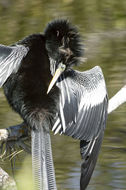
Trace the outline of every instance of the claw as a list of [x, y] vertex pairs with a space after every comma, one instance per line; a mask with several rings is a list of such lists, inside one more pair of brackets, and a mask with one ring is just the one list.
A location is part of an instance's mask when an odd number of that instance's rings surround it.
[[30, 138], [28, 137], [30, 136], [29, 133], [28, 128], [23, 122], [22, 124], [14, 126], [11, 126], [6, 129], [0, 129], [0, 142], [1, 140], [0, 149], [0, 160], [1, 158], [3, 162], [4, 161], [8, 158], [11, 164], [12, 171], [13, 177], [14, 175], [15, 163], [17, 156], [25, 150], [27, 153], [31, 153], [31, 149], [30, 144], [28, 144]]
[[31, 149], [30, 145], [26, 143], [26, 140], [29, 140], [29, 137], [28, 132], [29, 134], [28, 128], [23, 122], [22, 124], [14, 126], [11, 126], [6, 129], [1, 129], [0, 132], [0, 142], [1, 140], [0, 153], [1, 154], [0, 157], [3, 161], [4, 160], [8, 158], [11, 160], [20, 153], [24, 150], [28, 153], [31, 153]]

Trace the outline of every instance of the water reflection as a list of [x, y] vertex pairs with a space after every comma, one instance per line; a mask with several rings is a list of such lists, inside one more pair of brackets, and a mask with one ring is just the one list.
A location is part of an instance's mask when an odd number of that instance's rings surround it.
[[[42, 32], [47, 22], [52, 19], [61, 17], [68, 18], [75, 24], [79, 26], [82, 36], [84, 36], [84, 41], [86, 49], [85, 51], [85, 55], [89, 60], [77, 69], [85, 70], [98, 65], [102, 67], [105, 77], [107, 85], [109, 96], [110, 97], [116, 93], [126, 82], [126, 34], [125, 30], [126, 24], [125, 14], [126, 10], [126, 1], [124, 0], [117, 1], [113, 0], [109, 1], [109, 0], [96, 1], [90, 0], [60, 0], [62, 1], [54, 0], [37, 0], [35, 1], [31, 0], [27, 1], [21, 0], [13, 1], [15, 0], [0, 0], [0, 43], [9, 44], [21, 39], [21, 38], [32, 33]], [[126, 106], [124, 105], [109, 116], [106, 130], [104, 140], [98, 162], [91, 181], [88, 190], [113, 190], [126, 189], [126, 116]], [[81, 161], [79, 153], [79, 142], [67, 137], [57, 135], [55, 136], [52, 135], [52, 142], [54, 159], [56, 171], [56, 176], [58, 189], [63, 190], [72, 189], [79, 190], [80, 167]], [[11, 110], [7, 103], [1, 89], [0, 94], [0, 127], [3, 128], [20, 122], [21, 121], [20, 117]], [[17, 180], [19, 185], [19, 189], [23, 189], [20, 187], [21, 181], [21, 175], [24, 176], [26, 166], [31, 166], [31, 161], [26, 159], [26, 163], [25, 167], [21, 169], [23, 164], [22, 160], [26, 155], [22, 154], [17, 161], [15, 171], [17, 176]], [[1, 166], [11, 174], [10, 163], [6, 161], [7, 162], [0, 162]]]

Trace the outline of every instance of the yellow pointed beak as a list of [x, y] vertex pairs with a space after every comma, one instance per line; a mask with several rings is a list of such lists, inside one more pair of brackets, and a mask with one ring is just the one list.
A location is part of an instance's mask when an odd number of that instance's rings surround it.
[[66, 65], [65, 65], [61, 63], [60, 63], [51, 81], [48, 87], [47, 94], [48, 94], [54, 85], [61, 74], [62, 74], [66, 67]]

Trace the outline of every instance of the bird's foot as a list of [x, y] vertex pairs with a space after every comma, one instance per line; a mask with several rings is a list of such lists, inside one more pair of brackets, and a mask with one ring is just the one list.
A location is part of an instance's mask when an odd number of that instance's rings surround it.
[[0, 157], [3, 161], [4, 160], [8, 158], [11, 159], [20, 153], [24, 150], [29, 153], [31, 153], [31, 148], [29, 144], [30, 137], [29, 133], [28, 128], [23, 122], [22, 124], [14, 126], [11, 126], [5, 129], [0, 129], [0, 139], [1, 143], [0, 148]]

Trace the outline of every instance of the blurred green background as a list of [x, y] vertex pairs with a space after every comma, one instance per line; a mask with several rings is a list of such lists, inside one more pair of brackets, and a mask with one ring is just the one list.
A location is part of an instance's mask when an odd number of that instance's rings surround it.
[[[109, 97], [115, 94], [126, 82], [126, 4], [125, 0], [66, 0], [15, 0], [0, 0], [0, 43], [6, 45], [11, 44], [25, 37], [25, 36], [33, 33], [42, 32], [49, 21], [55, 18], [67, 18], [74, 24], [78, 26], [80, 32], [84, 40], [85, 48], [85, 57], [87, 58], [87, 62], [81, 64], [78, 70], [85, 70], [98, 65], [102, 68], [105, 76]], [[99, 158], [93, 176], [87, 189], [90, 190], [115, 190], [126, 189], [126, 106], [123, 105], [108, 117], [107, 127]], [[53, 152], [56, 174], [57, 186], [59, 190], [79, 190], [80, 167], [81, 161], [79, 150], [79, 142], [74, 140], [71, 138], [57, 135], [55, 136], [52, 135], [52, 142]], [[28, 189], [29, 184], [30, 185], [29, 189], [31, 190], [31, 166], [31, 161], [27, 154], [21, 153], [16, 161], [15, 172], [15, 178], [20, 190]], [[1, 89], [0, 94], [0, 128], [4, 128], [17, 123], [21, 122], [21, 118], [10, 109]], [[12, 175], [10, 161], [7, 160], [3, 162], [1, 159], [0, 165], [8, 172]]]

